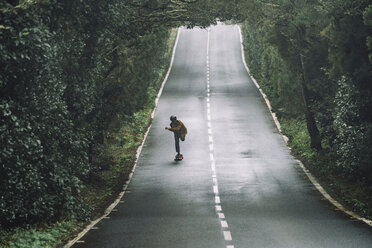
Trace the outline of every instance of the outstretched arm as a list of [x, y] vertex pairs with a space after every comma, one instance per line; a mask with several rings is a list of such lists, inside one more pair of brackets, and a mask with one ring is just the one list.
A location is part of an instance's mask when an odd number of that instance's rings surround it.
[[178, 131], [181, 129], [181, 125], [177, 125], [179, 126], [172, 128], [166, 127], [166, 129], [173, 132]]

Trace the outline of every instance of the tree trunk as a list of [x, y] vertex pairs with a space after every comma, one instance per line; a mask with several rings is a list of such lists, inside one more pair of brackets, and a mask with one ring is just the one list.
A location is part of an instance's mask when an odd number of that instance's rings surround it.
[[310, 102], [309, 93], [307, 87], [307, 78], [305, 72], [305, 68], [303, 59], [303, 55], [301, 53], [300, 57], [302, 70], [301, 75], [304, 101], [305, 105], [305, 116], [306, 120], [307, 128], [311, 141], [311, 148], [315, 149], [318, 151], [322, 150], [320, 133], [317, 127], [315, 119], [314, 114], [310, 107], [309, 108]]

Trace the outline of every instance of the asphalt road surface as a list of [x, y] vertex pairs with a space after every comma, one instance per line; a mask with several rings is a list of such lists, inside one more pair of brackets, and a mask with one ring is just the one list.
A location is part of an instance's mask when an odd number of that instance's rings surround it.
[[[242, 60], [239, 31], [236, 26], [217, 25], [208, 30], [181, 30], [173, 66], [159, 103], [152, 126], [139, 159], [134, 175], [122, 201], [111, 214], [109, 219], [102, 220], [77, 243], [72, 247], [163, 247], [217, 248], [310, 247], [336, 247], [372, 247], [372, 228], [339, 212], [316, 191], [289, 151], [276, 128], [271, 115], [262, 97], [245, 70]], [[173, 161], [175, 153], [173, 133], [163, 129], [170, 124], [169, 116], [174, 114], [183, 121], [189, 132], [185, 142], [181, 142], [181, 151], [184, 155], [184, 160], [180, 162]]]

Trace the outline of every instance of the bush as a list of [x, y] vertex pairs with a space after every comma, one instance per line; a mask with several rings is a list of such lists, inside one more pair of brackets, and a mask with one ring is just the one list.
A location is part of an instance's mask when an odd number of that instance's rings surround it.
[[15, 9], [1, 9], [1, 21], [4, 25], [0, 29], [0, 66], [0, 93], [1, 97], [0, 108], [1, 155], [0, 180], [1, 189], [0, 196], [0, 217], [1, 225], [15, 224], [21, 222], [26, 222], [30, 223], [50, 219], [65, 213], [73, 213], [82, 216], [78, 211], [81, 207], [79, 201], [76, 197], [81, 187], [81, 180], [89, 170], [86, 151], [86, 141], [69, 119], [69, 113], [63, 95], [66, 84], [61, 80], [57, 48], [53, 42], [52, 34], [42, 20], [42, 15], [46, 13], [46, 9], [31, 7], [26, 10], [21, 8]]
[[364, 122], [360, 113], [361, 105], [363, 105], [363, 98], [361, 94], [353, 84], [350, 78], [344, 76], [339, 80], [338, 89], [335, 99], [336, 106], [334, 119], [334, 126], [336, 133], [335, 145], [337, 156], [338, 154], [337, 164], [344, 172], [353, 177], [359, 177], [359, 180], [371, 180], [372, 172], [371, 166], [372, 156], [371, 137], [372, 139], [372, 125]]
[[87, 183], [99, 165], [94, 164], [110, 128], [123, 119], [143, 109], [145, 105], [150, 103], [158, 87], [159, 71], [164, 70], [167, 41], [169, 34], [169, 23], [157, 23], [153, 26], [136, 18], [140, 17], [140, 5], [133, 6], [120, 0], [97, 1], [89, 0], [85, 1], [52, 0], [48, 1], [22, 1], [21, 5], [14, 6], [6, 3], [0, 3], [0, 118], [1, 149], [0, 163], [0, 217], [1, 225], [5, 226], [53, 220], [66, 214], [86, 218], [87, 209], [79, 199], [83, 183]]

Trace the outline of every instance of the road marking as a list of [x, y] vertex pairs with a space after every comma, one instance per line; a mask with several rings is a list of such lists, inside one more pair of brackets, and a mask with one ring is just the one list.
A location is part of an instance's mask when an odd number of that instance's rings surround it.
[[214, 144], [210, 144], [209, 147], [210, 151], [212, 152], [214, 150], [213, 145]]
[[226, 241], [231, 241], [232, 239], [230, 231], [223, 231], [224, 237]]
[[215, 194], [218, 194], [219, 193], [218, 188], [218, 186], [213, 186], [213, 190]]
[[228, 228], [228, 226], [227, 221], [221, 221], [221, 226], [224, 228]]
[[[207, 97], [206, 101], [207, 111], [207, 115], [208, 123], [207, 121], [208, 131], [209, 145], [211, 165], [213, 185], [213, 190], [215, 198], [215, 205], [217, 216], [220, 221], [221, 227], [224, 231], [223, 230], [224, 239], [227, 241], [231, 241], [232, 239], [230, 231], [228, 231], [228, 225], [227, 221], [223, 212], [222, 213], [221, 200], [219, 194], [218, 182], [216, 172], [216, 167], [214, 155], [214, 144], [213, 140], [211, 119], [210, 88], [210, 76], [209, 57], [210, 35], [210, 29], [206, 29], [208, 30], [207, 51], [207, 71], [206, 69], [207, 77]], [[227, 245], [226, 248], [234, 248], [234, 245]]]
[[213, 161], [214, 161], [214, 157], [213, 153], [210, 153], [210, 160]]

